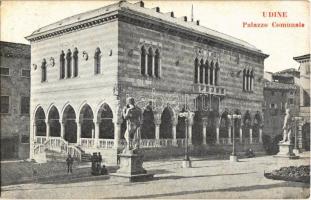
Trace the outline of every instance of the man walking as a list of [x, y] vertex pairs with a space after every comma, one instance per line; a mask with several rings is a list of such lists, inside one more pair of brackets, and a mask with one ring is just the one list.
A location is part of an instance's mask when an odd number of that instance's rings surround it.
[[68, 156], [66, 160], [67, 166], [67, 174], [70, 173], [72, 173], [73, 159], [69, 153]]

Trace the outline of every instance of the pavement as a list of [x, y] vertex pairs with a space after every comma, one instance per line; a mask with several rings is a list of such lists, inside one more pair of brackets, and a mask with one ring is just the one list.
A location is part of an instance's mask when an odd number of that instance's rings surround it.
[[210, 156], [196, 158], [192, 158], [192, 168], [182, 168], [181, 158], [152, 161], [145, 162], [144, 165], [148, 172], [155, 173], [155, 177], [152, 181], [130, 183], [121, 178], [109, 176], [102, 180], [94, 180], [82, 179], [75, 181], [65, 181], [69, 178], [64, 175], [63, 179], [45, 183], [35, 183], [5, 186], [1, 187], [2, 191], [1, 198], [25, 198], [29, 199], [33, 198], [42, 199], [50, 198], [57, 199], [77, 198], [82, 199], [95, 199], [99, 198], [118, 199], [137, 199], [144, 198], [151, 199], [155, 198], [174, 199], [195, 199], [199, 198], [204, 199], [227, 198], [258, 199], [274, 198], [278, 199], [282, 198], [308, 198], [310, 195], [310, 185], [305, 183], [281, 181], [277, 180], [266, 179], [263, 174], [284, 166], [291, 166], [308, 165], [310, 162], [310, 153], [306, 152], [297, 160], [290, 160], [286, 158], [276, 158], [272, 156], [265, 156], [240, 159], [239, 162], [230, 162], [229, 159], [217, 159]]

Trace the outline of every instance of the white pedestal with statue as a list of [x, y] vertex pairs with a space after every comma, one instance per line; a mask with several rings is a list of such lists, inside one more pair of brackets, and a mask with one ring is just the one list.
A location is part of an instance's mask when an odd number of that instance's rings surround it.
[[279, 146], [279, 153], [274, 157], [283, 157], [292, 159], [296, 159], [300, 157], [296, 155], [295, 154], [293, 151], [294, 146], [292, 144], [284, 143], [280, 143], [278, 144]]
[[127, 100], [127, 104], [123, 111], [123, 116], [127, 123], [127, 128], [125, 134], [126, 143], [127, 143], [125, 148], [121, 154], [119, 154], [120, 160], [120, 169], [115, 173], [110, 175], [126, 178], [129, 182], [138, 181], [143, 181], [148, 179], [153, 178], [154, 174], [148, 174], [146, 170], [143, 167], [143, 152], [139, 149], [140, 139], [139, 127], [141, 123], [141, 111], [135, 104], [134, 99], [130, 97]]

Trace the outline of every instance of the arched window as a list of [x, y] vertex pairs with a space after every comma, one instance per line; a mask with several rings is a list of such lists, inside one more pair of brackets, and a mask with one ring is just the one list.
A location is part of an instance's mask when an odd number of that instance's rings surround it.
[[70, 78], [72, 75], [72, 71], [71, 66], [72, 68], [71, 63], [71, 58], [72, 60], [71, 54], [72, 54], [70, 49], [68, 49], [66, 57], [67, 65], [67, 78]]
[[194, 83], [198, 83], [198, 74], [199, 68], [198, 70], [199, 65], [198, 60], [196, 57], [194, 64]]
[[79, 49], [75, 48], [73, 54], [73, 67], [74, 69], [73, 76], [76, 77], [78, 76], [78, 50]]
[[243, 91], [246, 91], [246, 69], [244, 69], [243, 72]]
[[250, 74], [248, 69], [246, 72], [246, 91], [249, 91], [249, 80]]
[[214, 64], [212, 60], [210, 67], [210, 85], [211, 85], [215, 84], [213, 83], [214, 73]]
[[250, 74], [250, 91], [253, 91], [253, 86], [254, 80], [253, 82], [254, 77], [254, 73], [252, 69], [251, 71]]
[[145, 69], [146, 61], [146, 51], [144, 47], [145, 46], [142, 46], [141, 51], [141, 74], [144, 75], [146, 74], [146, 67]]
[[46, 59], [43, 59], [41, 67], [42, 71], [42, 73], [41, 82], [45, 82], [47, 79], [46, 63]]
[[153, 66], [153, 51], [151, 47], [148, 49], [148, 61], [147, 72], [149, 76], [152, 76], [153, 75], [153, 71], [152, 73], [153, 69], [152, 70]]
[[200, 71], [199, 76], [200, 74], [199, 80], [201, 81], [199, 81], [202, 85], [203, 83], [203, 79], [204, 73], [203, 75], [204, 67], [204, 63], [203, 59], [201, 59], [200, 64]]
[[60, 79], [64, 79], [65, 77], [65, 55], [63, 50], [60, 55]]
[[218, 83], [219, 79], [219, 70], [220, 70], [218, 62], [217, 62], [215, 66], [215, 85], [216, 85], [220, 84]]
[[97, 47], [95, 51], [94, 58], [94, 73], [96, 74], [100, 74], [101, 72], [101, 52], [99, 47]]
[[155, 54], [155, 64], [154, 62], [155, 67], [154, 74], [155, 72], [155, 77], [158, 77], [156, 78], [160, 77], [160, 54], [158, 49], [156, 49]]
[[205, 64], [205, 84], [209, 84], [209, 66], [208, 59]]

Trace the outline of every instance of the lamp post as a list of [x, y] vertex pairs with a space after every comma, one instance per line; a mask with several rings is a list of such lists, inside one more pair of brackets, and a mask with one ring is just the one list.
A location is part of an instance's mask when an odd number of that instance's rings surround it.
[[184, 159], [182, 163], [182, 167], [185, 168], [190, 168], [191, 166], [191, 162], [189, 154], [188, 137], [188, 119], [191, 115], [191, 113], [192, 112], [184, 110], [186, 111], [180, 113], [179, 115], [180, 117], [184, 117], [185, 119], [185, 155]]
[[233, 139], [232, 143], [233, 145], [232, 154], [230, 156], [230, 161], [235, 162], [239, 161], [238, 160], [238, 158], [235, 151], [235, 119], [241, 119], [241, 115], [233, 114], [229, 115], [228, 114], [228, 118], [232, 121], [231, 126], [232, 128], [233, 126], [233, 132], [232, 141]]

